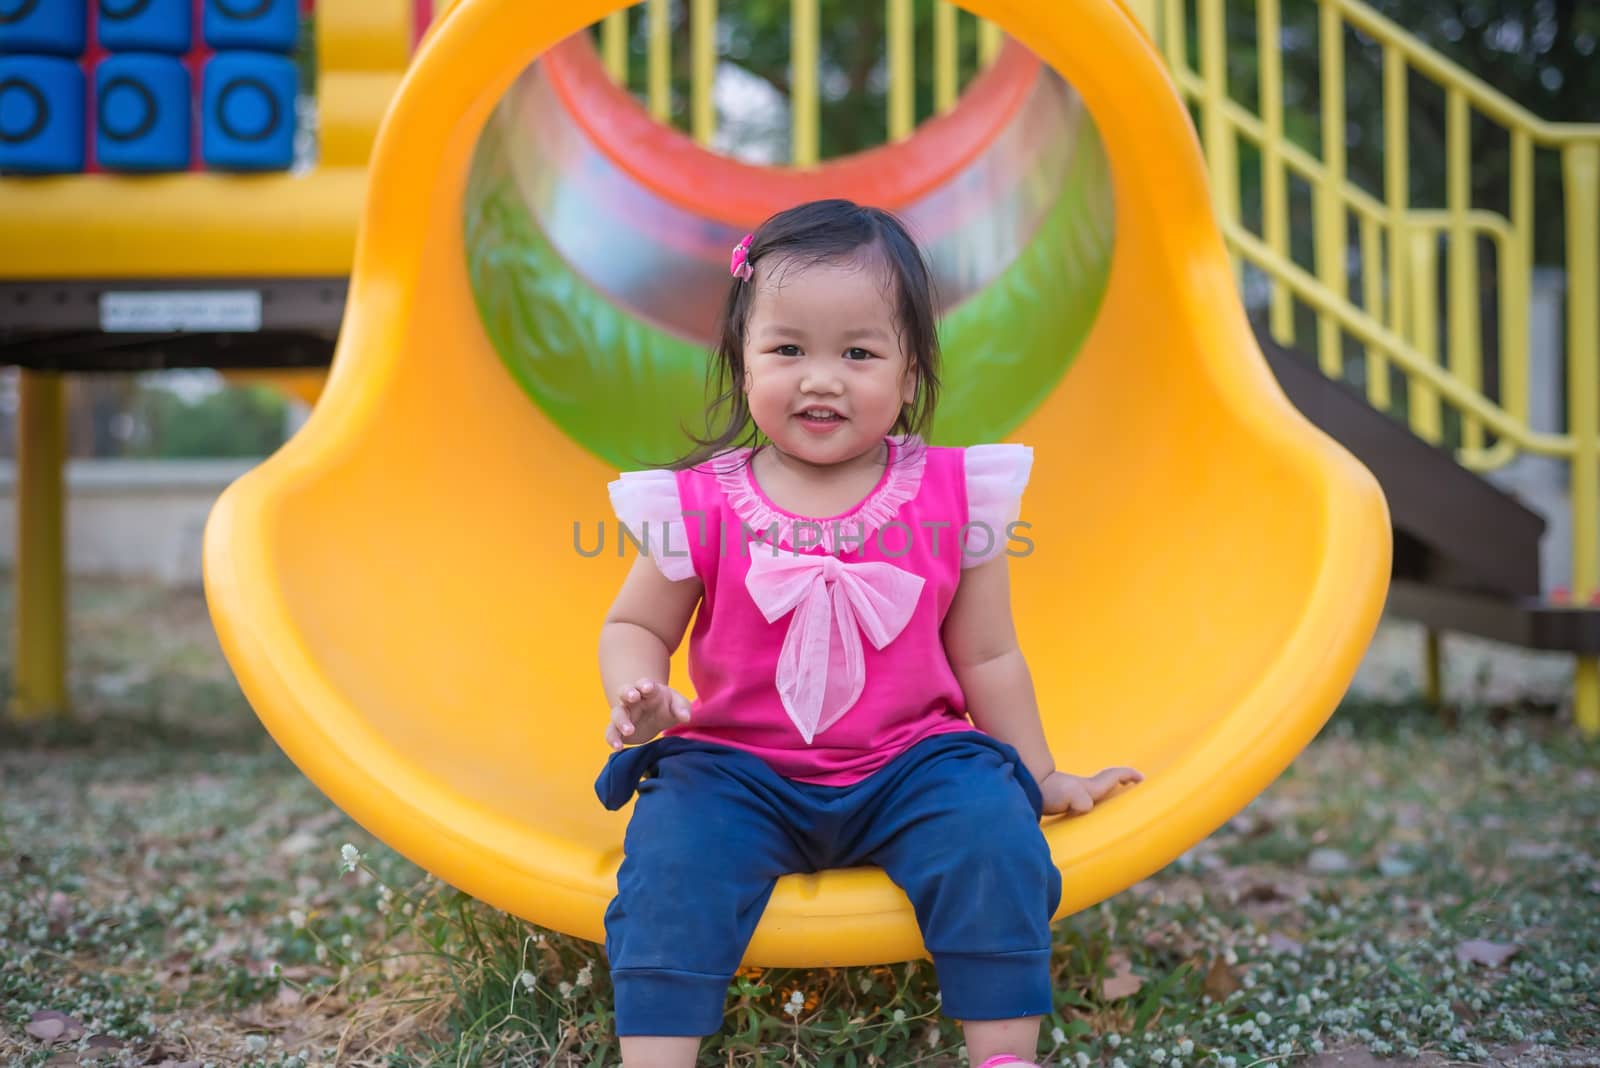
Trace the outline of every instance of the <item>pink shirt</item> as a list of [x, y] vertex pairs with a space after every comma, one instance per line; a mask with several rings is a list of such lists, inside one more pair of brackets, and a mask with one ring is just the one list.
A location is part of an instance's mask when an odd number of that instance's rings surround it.
[[847, 513], [827, 518], [800, 517], [771, 503], [746, 465], [749, 449], [731, 450], [691, 470], [626, 471], [608, 487], [617, 517], [670, 580], [701, 579], [705, 592], [689, 639], [689, 673], [695, 692], [690, 723], [665, 733], [735, 747], [764, 758], [780, 775], [806, 783], [843, 786], [866, 778], [913, 744], [934, 735], [971, 729], [963, 693], [942, 646], [941, 628], [963, 571], [1020, 545], [1011, 530], [1031, 468], [1033, 449], [1021, 445], [931, 446], [911, 436], [889, 438], [890, 463], [872, 492]]

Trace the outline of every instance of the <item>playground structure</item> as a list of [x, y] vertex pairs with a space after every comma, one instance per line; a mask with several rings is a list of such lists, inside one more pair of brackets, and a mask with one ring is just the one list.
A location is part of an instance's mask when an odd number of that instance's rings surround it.
[[[497, 325], [494, 248], [535, 249], [570, 271], [552, 297], [626, 313], [575, 341], [628, 329], [630, 367], [677, 373], [650, 384], [680, 401], [694, 335], [669, 319], [676, 303], [601, 275], [540, 198], [563, 174], [524, 132], [559, 135], [603, 165], [592, 197], [692, 214], [698, 241], [669, 260], [691, 277], [783, 197], [783, 184], [689, 150], [709, 139], [710, 5], [696, 0], [694, 138], [604, 141], [662, 111], [654, 35], [648, 110], [593, 78], [597, 63], [618, 80], [626, 57], [618, 14], [603, 24], [600, 61], [575, 33], [605, 5], [556, 12], [489, 0], [452, 6], [392, 107], [365, 191], [365, 146], [295, 182], [337, 178], [346, 201], [303, 200], [296, 231], [258, 181], [204, 177], [183, 191], [186, 216], [253, 203], [235, 258], [200, 241], [146, 249], [179, 207], [139, 191], [113, 243], [129, 260], [85, 258], [81, 214], [104, 189], [0, 180], [0, 227], [23, 238], [22, 269], [70, 294], [96, 292], [90, 273], [184, 285], [194, 277], [234, 276], [274, 305], [302, 310], [258, 335], [145, 338], [151, 349], [217, 363], [316, 363], [343, 314], [333, 374], [311, 421], [285, 450], [228, 492], [208, 529], [207, 584], [220, 637], [247, 695], [285, 751], [344, 809], [412, 859], [487, 901], [551, 926], [594, 938], [620, 844], [621, 819], [592, 805], [595, 681], [580, 669], [622, 559], [566, 560], [573, 522], [605, 518], [604, 487], [629, 449], [650, 450], [648, 419], [621, 419], [625, 433], [557, 403], [571, 383], [540, 378], [552, 365]], [[968, 249], [1031, 267], [1081, 298], [1079, 314], [1037, 303], [1020, 313], [1053, 327], [1084, 320], [1057, 366], [1024, 365], [1038, 377], [997, 400], [951, 390], [952, 440], [1006, 437], [1035, 445], [1039, 472], [1024, 517], [1060, 539], [1028, 559], [1016, 606], [1053, 742], [1091, 762], [1136, 762], [1151, 778], [1084, 823], [1049, 826], [1058, 861], [1075, 872], [1064, 912], [1084, 907], [1154, 870], [1226, 819], [1280, 772], [1332, 712], [1375, 624], [1390, 573], [1389, 516], [1369, 474], [1284, 401], [1269, 366], [1304, 411], [1335, 407], [1327, 381], [1292, 385], [1280, 356], [1264, 362], [1238, 299], [1229, 253], [1261, 265], [1278, 283], [1272, 335], [1289, 344], [1283, 293], [1316, 307], [1319, 341], [1345, 330], [1367, 342], [1370, 355], [1476, 417], [1488, 433], [1462, 444], [1463, 461], [1491, 461], [1518, 446], [1573, 457], [1576, 483], [1597, 446], [1580, 411], [1565, 435], [1532, 432], [1510, 376], [1502, 407], [1474, 390], [1465, 355], [1438, 366], [1424, 274], [1413, 274], [1398, 332], [1327, 280], [1282, 253], [1282, 229], [1257, 239], [1238, 222], [1228, 143], [1243, 130], [1276, 144], [1275, 167], [1317, 164], [1232, 102], [1220, 77], [1221, 5], [1201, 3], [1203, 73], [1188, 71], [1180, 3], [1155, 20], [1178, 89], [1202, 104], [1203, 157], [1152, 43], [1126, 9], [1106, 0], [1055, 14], [1018, 3], [973, 4], [1028, 47], [1004, 46], [992, 22], [980, 29], [991, 65], [958, 101], [954, 77], [940, 76], [942, 118], [917, 126], [909, 108], [909, 2], [890, 0], [890, 151], [913, 151], [985, 114], [967, 162], [1004, 189], [1045, 173], [1056, 200], [1027, 205], [1013, 247], [985, 246], [995, 227], [955, 227], [941, 267], [979, 309], [1007, 275]], [[783, 882], [751, 950], [764, 963], [849, 963], [918, 953], [910, 911], [879, 872], [847, 871]], [[815, 2], [795, 2], [796, 141], [807, 196], [834, 191], [909, 208], [961, 171], [889, 167], [916, 180], [897, 188], [863, 186], [846, 163], [815, 159]], [[1594, 726], [1586, 608], [1526, 605], [1526, 569], [1505, 576], [1419, 517], [1414, 558], [1426, 579], [1449, 557], [1470, 589], [1489, 592], [1580, 653], [1579, 721]], [[46, 563], [60, 494], [49, 498], [49, 375], [28, 375], [23, 495], [34, 484], [32, 561]], [[22, 711], [62, 706], [48, 627], [26, 627], [18, 675]], [[1033, 100], [1084, 137], [1051, 140], [1037, 156], [982, 158]], [[92, 328], [3, 350], [31, 367], [73, 367]], [[1410, 226], [1520, 233], [1467, 210], [1415, 221], [1403, 210], [1379, 217], [1409, 250]], [[1475, 478], [1440, 452], [1428, 405], [1413, 405], [1409, 460]], [[1592, 309], [1569, 311], [1573, 394], [1594, 375]], [[1570, 212], [1573, 291], [1593, 276], [1594, 222], [1580, 205]], [[1596, 132], [1533, 126], [1527, 137], [1568, 146], [1581, 185]], [[1372, 208], [1330, 165], [1320, 172], [1326, 215]], [[1574, 599], [1593, 592], [1594, 529], [1575, 523]], [[53, 587], [24, 562], [22, 609], [60, 603], [58, 553]], [[543, 245], [468, 241], [475, 225], [510, 219]], [[995, 356], [959, 342], [950, 348], [956, 383]], [[1401, 59], [1471, 84], [1430, 55], [1396, 43]], [[1065, 216], [1085, 243], [1068, 254], [1048, 221]], [[679, 180], [651, 165], [670, 155], [695, 161]], [[379, 116], [389, 100], [369, 84], [364, 115]], [[616, 374], [594, 386], [596, 398], [636, 383]], [[1357, 454], [1382, 478], [1384, 444]], [[1107, 724], [1072, 709], [1129, 709]], [[1338, 369], [1333, 345], [1318, 351], [1325, 375]], [[1091, 610], [1062, 614], [1059, 590]], [[1238, 778], [1219, 791], [1214, 770], [1226, 764]], [[1180, 641], [1152, 644], [1152, 620]], [[1339, 19], [1359, 5], [1323, 0]]]
[[[23, 366], [18, 451], [19, 520], [12, 715], [27, 720], [66, 710], [66, 635], [62, 479], [64, 440], [63, 372], [186, 366], [233, 368], [319, 368], [326, 365], [339, 326], [372, 141], [432, 8], [419, 0], [323, 0], [315, 9], [317, 160], [307, 172], [226, 173], [193, 168], [181, 173], [124, 175], [109, 172], [0, 178], [0, 229], [7, 251], [0, 269], [0, 361]], [[114, 315], [120, 299], [132, 322], [107, 322], [107, 295]], [[94, 55], [95, 20], [89, 19], [89, 55]], [[291, 380], [305, 394], [304, 379]]]
[[[652, 145], [625, 129], [641, 108], [620, 91], [584, 107], [566, 49], [604, 5], [565, 9], [469, 0], [447, 9], [397, 97], [374, 152], [370, 190], [333, 374], [309, 421], [284, 449], [224, 493], [207, 528], [206, 586], [221, 643], [249, 699], [282, 747], [346, 812], [425, 868], [495, 907], [597, 941], [627, 818], [594, 804], [593, 781], [603, 754], [585, 710], [601, 699], [589, 662], [605, 607], [630, 563], [622, 553], [580, 556], [572, 526], [605, 519], [607, 484], [628, 454], [652, 452], [652, 421], [625, 389], [638, 376], [674, 418], [669, 313], [720, 266], [736, 237], [791, 194], [763, 168], [715, 158], [682, 135]], [[939, 147], [962, 130], [962, 105], [887, 147], [875, 166], [818, 162], [804, 188], [886, 203], [931, 230], [935, 270], [991, 329], [1003, 308], [1058, 335], [1056, 352], [1012, 365], [1012, 344], [952, 330], [937, 441], [978, 433], [1029, 442], [1037, 460], [1026, 513], [1041, 546], [1017, 567], [1015, 611], [1053, 748], [1087, 764], [1134, 763], [1147, 781], [1088, 820], [1046, 824], [1057, 862], [1073, 874], [1061, 909], [1075, 912], [1159, 868], [1224, 822], [1277, 776], [1326, 721], [1352, 677], [1380, 616], [1389, 574], [1389, 518], [1372, 475], [1292, 409], [1258, 356], [1206, 195], [1203, 161], [1149, 39], [1120, 5], [1088, 2], [1068, 12], [1023, 5], [983, 7], [1044, 63], [1005, 48], [972, 86], [964, 106], [994, 109], [989, 136], [962, 154]], [[876, 868], [781, 879], [749, 950], [752, 962], [842, 964], [904, 959], [922, 950], [906, 897]], [[543, 250], [564, 237], [540, 212], [565, 173], [582, 174], [596, 246], [615, 249], [601, 219], [629, 220], [625, 275], [573, 274], [549, 283], [559, 304], [537, 291], [560, 267]], [[537, 370], [576, 357], [597, 368], [586, 394], [542, 386]], [[949, 186], [982, 190], [969, 213], [921, 214]], [[1154, 650], [1144, 638], [1150, 618], [1166, 619], [1185, 639]], [[628, 355], [629, 379], [606, 375], [600, 338]], [[1036, 110], [1055, 119], [1047, 137], [1010, 137]], [[1044, 211], [1026, 210], [1040, 169], [1053, 178]], [[648, 193], [689, 217], [657, 229]], [[1087, 288], [1081, 333], [1061, 288]], [[514, 271], [526, 303], [484, 285]], [[1034, 381], [1016, 393], [978, 388], [998, 376]], [[521, 164], [506, 144], [542, 132]], [[618, 413], [589, 424], [564, 405]], [[1097, 233], [1109, 236], [1110, 264], [1100, 272]], [[528, 323], [534, 340], [500, 329], [503, 321]], [[1063, 592], [1092, 611], [1062, 612]], [[896, 166], [900, 153], [939, 165]], [[533, 342], [532, 375], [517, 373]]]

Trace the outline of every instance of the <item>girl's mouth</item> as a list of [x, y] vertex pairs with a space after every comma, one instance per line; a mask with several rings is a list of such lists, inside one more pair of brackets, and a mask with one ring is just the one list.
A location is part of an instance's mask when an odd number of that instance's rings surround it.
[[842, 425], [847, 421], [843, 416], [829, 412], [812, 411], [798, 413], [796, 417], [810, 432], [827, 432]]

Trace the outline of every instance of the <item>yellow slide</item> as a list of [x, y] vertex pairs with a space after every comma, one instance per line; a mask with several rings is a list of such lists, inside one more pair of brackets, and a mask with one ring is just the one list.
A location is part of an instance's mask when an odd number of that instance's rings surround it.
[[[244, 690], [275, 739], [316, 784], [372, 833], [452, 885], [534, 922], [599, 941], [628, 813], [604, 811], [591, 786], [607, 755], [596, 645], [601, 619], [632, 558], [579, 556], [573, 527], [610, 520], [606, 487], [617, 471], [574, 442], [519, 390], [485, 333], [468, 279], [463, 207], [474, 149], [496, 103], [535, 56], [619, 5], [614, 1], [462, 0], [440, 20], [399, 90], [375, 146], [343, 329], [326, 391], [301, 433], [222, 496], [206, 532], [206, 584], [218, 633]], [[971, 2], [1071, 81], [1097, 123], [1113, 177], [1117, 234], [1104, 300], [1071, 371], [1010, 437], [1035, 447], [1034, 477], [1023, 503], [1036, 551], [1011, 563], [1018, 625], [1057, 760], [1074, 771], [1132, 763], [1148, 781], [1082, 819], [1047, 821], [1046, 833], [1065, 878], [1062, 914], [1084, 908], [1158, 869], [1226, 821], [1278, 775], [1326, 721], [1355, 672], [1384, 604], [1391, 548], [1386, 504], [1369, 473], [1299, 416], [1282, 395], [1255, 346], [1208, 202], [1199, 147], [1154, 48], [1115, 0]], [[910, 959], [923, 950], [906, 898], [876, 868], [783, 879], [754, 938], [747, 960], [767, 965], [839, 965]]]

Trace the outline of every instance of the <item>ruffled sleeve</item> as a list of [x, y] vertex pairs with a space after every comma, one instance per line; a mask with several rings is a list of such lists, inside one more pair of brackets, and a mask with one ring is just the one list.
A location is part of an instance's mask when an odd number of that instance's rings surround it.
[[619, 538], [632, 537], [641, 550], [653, 559], [664, 576], [673, 581], [693, 578], [695, 574], [675, 473], [664, 468], [620, 473], [620, 478], [608, 484], [611, 503], [619, 521], [627, 530], [627, 535], [618, 530]]
[[968, 502], [968, 527], [963, 546], [962, 568], [975, 567], [1004, 553], [1009, 540], [1009, 525], [1019, 519], [1022, 495], [1030, 476], [1033, 459], [1033, 448], [1019, 444], [998, 443], [969, 446], [965, 451], [965, 480]]

